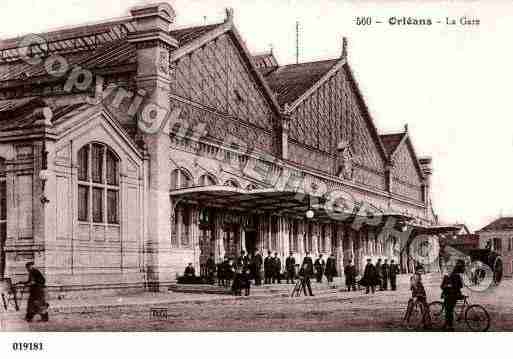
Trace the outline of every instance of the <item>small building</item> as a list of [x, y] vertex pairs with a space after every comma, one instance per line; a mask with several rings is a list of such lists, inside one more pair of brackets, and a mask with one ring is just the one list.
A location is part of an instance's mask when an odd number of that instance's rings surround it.
[[476, 232], [479, 237], [479, 248], [485, 248], [490, 249], [500, 254], [502, 257], [504, 265], [503, 271], [505, 276], [511, 276], [513, 273], [513, 217], [500, 217]]

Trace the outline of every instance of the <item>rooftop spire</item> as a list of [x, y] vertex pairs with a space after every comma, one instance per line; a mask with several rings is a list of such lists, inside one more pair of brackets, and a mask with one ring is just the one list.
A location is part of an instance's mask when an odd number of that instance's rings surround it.
[[233, 8], [226, 8], [226, 17], [225, 22], [228, 22], [232, 23], [234, 18], [234, 12]]
[[342, 51], [341, 58], [343, 59], [347, 59], [348, 54], [347, 51], [347, 46], [348, 44], [347, 39], [348, 38], [344, 37], [342, 39]]

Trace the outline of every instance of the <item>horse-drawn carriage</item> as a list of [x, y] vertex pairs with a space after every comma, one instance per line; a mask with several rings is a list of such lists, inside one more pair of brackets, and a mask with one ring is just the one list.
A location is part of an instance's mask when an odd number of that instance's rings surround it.
[[[503, 262], [502, 258], [499, 253], [493, 251], [489, 249], [472, 249], [468, 251], [468, 255], [470, 258], [470, 268], [473, 273], [472, 279], [476, 285], [480, 283], [486, 276], [486, 269], [491, 270], [492, 277], [494, 285], [498, 285], [501, 281], [503, 277]], [[487, 266], [488, 268], [484, 267]]]
[[443, 248], [440, 254], [440, 267], [444, 273], [450, 272], [454, 264], [459, 260], [463, 260], [466, 265], [466, 273], [470, 281], [470, 285], [479, 285], [485, 280], [491, 284], [498, 285], [501, 281], [503, 277], [503, 261], [500, 254], [490, 249], [456, 249], [448, 246]]

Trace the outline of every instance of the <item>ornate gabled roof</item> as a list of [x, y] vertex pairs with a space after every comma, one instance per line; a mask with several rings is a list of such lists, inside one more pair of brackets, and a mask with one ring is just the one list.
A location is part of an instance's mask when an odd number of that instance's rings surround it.
[[381, 140], [389, 157], [393, 154], [401, 142], [406, 133], [402, 132], [403, 133], [398, 133], [386, 134], [380, 135]]
[[315, 85], [326, 73], [330, 71], [333, 67], [341, 59], [333, 59], [313, 62], [287, 65], [277, 67], [272, 71], [268, 71], [260, 69], [275, 95], [280, 106], [284, 107], [285, 104], [290, 104], [297, 100], [302, 95]]
[[513, 230], [513, 217], [501, 217], [482, 228], [480, 231], [492, 231], [509, 230]]

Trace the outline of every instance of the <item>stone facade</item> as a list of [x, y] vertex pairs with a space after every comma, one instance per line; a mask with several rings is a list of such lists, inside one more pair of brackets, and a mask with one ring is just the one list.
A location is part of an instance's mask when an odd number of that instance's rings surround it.
[[[210, 253], [218, 259], [245, 251], [277, 252], [283, 261], [291, 250], [299, 262], [308, 251], [312, 256], [336, 254], [340, 273], [344, 264], [353, 260], [360, 271], [366, 258], [395, 258], [406, 272], [414, 266], [406, 248], [400, 249], [396, 238], [382, 233], [379, 226], [365, 224], [356, 229], [344, 222], [312, 220], [272, 211], [245, 211], [183, 200], [173, 193], [180, 189], [198, 187], [237, 188], [242, 192], [275, 188], [283, 177], [305, 188], [315, 188], [321, 194], [340, 190], [350, 195], [353, 201], [381, 213], [397, 213], [412, 218], [414, 223], [425, 225], [435, 223], [429, 195], [430, 160], [418, 161], [406, 131], [390, 153], [373, 124], [345, 56], [319, 65], [307, 64], [282, 70], [275, 60], [268, 62], [250, 56], [234, 25], [231, 10], [223, 24], [174, 30], [174, 11], [170, 6], [160, 4], [131, 9], [132, 19], [101, 25], [95, 30], [106, 32], [94, 50], [76, 47], [61, 56], [79, 67], [60, 77], [37, 72], [19, 77], [22, 59], [8, 57], [14, 40], [1, 41], [0, 118], [7, 119], [0, 129], [0, 156], [2, 160], [0, 183], [3, 276], [22, 277], [24, 262], [32, 260], [47, 274], [49, 288], [60, 290], [83, 289], [144, 288], [158, 290], [176, 279], [190, 261], [201, 272]], [[84, 28], [62, 31], [52, 43], [84, 36]], [[148, 131], [162, 111], [167, 114], [156, 131]], [[70, 90], [69, 79], [74, 70], [85, 72], [85, 79], [76, 74]], [[291, 84], [286, 73], [292, 73], [303, 82]], [[287, 86], [297, 92], [294, 97], [283, 92]], [[93, 76], [92, 84], [85, 86], [88, 70]], [[98, 101], [98, 91], [108, 93]], [[59, 46], [48, 47], [57, 53]], [[42, 58], [51, 59], [51, 51]]]

